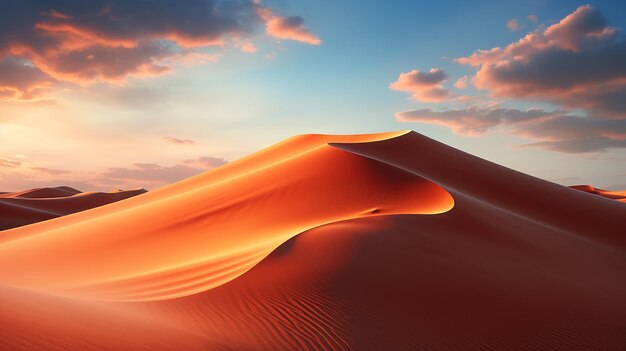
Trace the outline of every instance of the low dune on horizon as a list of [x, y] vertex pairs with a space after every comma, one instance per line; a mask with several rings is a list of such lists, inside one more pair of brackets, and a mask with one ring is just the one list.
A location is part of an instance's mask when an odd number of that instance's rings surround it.
[[0, 192], [0, 231], [51, 219], [101, 206], [135, 196], [146, 192], [146, 189], [120, 190], [109, 192], [83, 192], [67, 186], [60, 186], [56, 187], [35, 188], [17, 192]]
[[592, 194], [622, 202], [626, 203], [626, 190], [616, 191], [606, 190], [597, 188], [590, 185], [573, 185], [575, 186], [570, 186], [571, 188], [582, 191]]
[[357, 135], [299, 135], [221, 167], [150, 192], [141, 189], [108, 193], [84, 193], [68, 187], [44, 188], [0, 195], [0, 350], [100, 350], [625, 350], [626, 346], [626, 192], [601, 190], [587, 185], [567, 187], [529, 176], [471, 155], [411, 131]]

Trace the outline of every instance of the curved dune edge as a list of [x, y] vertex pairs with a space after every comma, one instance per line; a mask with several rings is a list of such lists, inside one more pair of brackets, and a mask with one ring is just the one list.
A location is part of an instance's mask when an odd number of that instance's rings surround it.
[[11, 231], [0, 246], [0, 276], [4, 285], [87, 299], [130, 301], [162, 300], [191, 295], [217, 287], [240, 276], [289, 239], [309, 229], [335, 222], [364, 217], [398, 214], [433, 214], [446, 212], [455, 205], [452, 196], [440, 186], [401, 168], [338, 149], [328, 143], [333, 142], [373, 143], [403, 136], [406, 132], [347, 136], [305, 135], [293, 138], [226, 166], [136, 198], [58, 219]]

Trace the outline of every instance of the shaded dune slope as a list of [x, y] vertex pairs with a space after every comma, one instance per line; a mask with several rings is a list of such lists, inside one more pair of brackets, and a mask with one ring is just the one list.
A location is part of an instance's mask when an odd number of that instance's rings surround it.
[[62, 186], [51, 188], [39, 188], [18, 192], [0, 194], [0, 230], [4, 230], [34, 223], [105, 205], [144, 193], [146, 189], [139, 189], [109, 192], [82, 192], [69, 187]]
[[[231, 165], [148, 194], [101, 208], [10, 231], [0, 248], [1, 268], [9, 262], [35, 266], [30, 276], [48, 267], [22, 252], [30, 247], [38, 255], [48, 255], [49, 274], [69, 268], [61, 263], [64, 253], [48, 236], [70, 241], [72, 231], [90, 223], [96, 234], [100, 226], [121, 222], [127, 233], [98, 249], [141, 242], [124, 257], [127, 265], [143, 267], [129, 257], [158, 246], [166, 257], [170, 243], [160, 236], [192, 236], [205, 252], [229, 247], [225, 241], [206, 242], [205, 236], [217, 235], [211, 221], [228, 222], [231, 210], [238, 219], [248, 208], [278, 211], [277, 216], [264, 221], [253, 216], [246, 232], [232, 235], [259, 239], [285, 229], [274, 222], [291, 223], [284, 236], [272, 237], [265, 248], [271, 252], [266, 258], [239, 256], [229, 262], [251, 260], [245, 273], [223, 284], [200, 284], [201, 289], [190, 289], [159, 269], [156, 281], [147, 276], [60, 290], [49, 281], [12, 275], [6, 268], [0, 272], [0, 283], [20, 287], [0, 287], [0, 328], [13, 332], [0, 340], [0, 345], [10, 348], [91, 348], [251, 350], [435, 350], [623, 350], [626, 345], [626, 280], [623, 273], [626, 269], [626, 205], [534, 178], [482, 160], [412, 132], [342, 140], [327, 136], [303, 136], [306, 141], [281, 150], [281, 144]], [[133, 220], [145, 205], [156, 211], [159, 203], [181, 218], [175, 226], [190, 228], [187, 232], [166, 231], [134, 236]], [[228, 196], [211, 195], [229, 210], [205, 212], [205, 223], [184, 211], [198, 189], [215, 188], [234, 181]], [[215, 274], [205, 269], [221, 265], [215, 263], [184, 275], [192, 283]], [[279, 191], [286, 180], [276, 175], [304, 176], [303, 182]], [[85, 279], [78, 270], [53, 281], [67, 284]], [[254, 197], [259, 186], [268, 182], [278, 185], [260, 197]], [[256, 200], [234, 207], [227, 201], [245, 195]], [[324, 210], [297, 203], [325, 198]], [[294, 237], [293, 230], [316, 226], [310, 215], [321, 225]], [[362, 184], [352, 192], [330, 184], [344, 184]], [[359, 194], [373, 188], [381, 193], [362, 199]], [[343, 196], [360, 205], [339, 203]], [[91, 252], [91, 247], [79, 241], [78, 248]], [[313, 161], [320, 171], [302, 167]], [[164, 292], [162, 283], [177, 290]], [[100, 216], [117, 216], [98, 223]], [[285, 173], [268, 172], [281, 166]], [[158, 216], [143, 221], [151, 226]], [[288, 153], [287, 161], [280, 161], [282, 152]], [[400, 213], [426, 213], [435, 215], [413, 215]], [[257, 180], [251, 189], [243, 186]], [[198, 200], [203, 205], [196, 208], [213, 208]], [[181, 195], [186, 201], [174, 202]], [[314, 172], [310, 179], [303, 173]]]
[[0, 197], [7, 198], [52, 198], [65, 197], [75, 195], [81, 193], [81, 191], [70, 187], [64, 186], [57, 187], [39, 188], [30, 189], [22, 191], [9, 193], [6, 192], [0, 195]]

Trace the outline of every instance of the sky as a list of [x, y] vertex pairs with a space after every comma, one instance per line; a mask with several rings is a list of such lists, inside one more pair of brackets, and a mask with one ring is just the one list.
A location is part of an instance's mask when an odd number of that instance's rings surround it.
[[219, 166], [294, 135], [309, 133], [344, 134], [413, 130], [464, 151], [511, 168], [564, 185], [589, 184], [608, 189], [626, 189], [626, 15], [624, 1], [429, 1], [223, 0], [104, 0], [82, 1], [50, 0], [5, 0], [0, 3], [0, 191], [13, 191], [36, 187], [67, 185], [90, 191], [136, 188], [154, 189]]

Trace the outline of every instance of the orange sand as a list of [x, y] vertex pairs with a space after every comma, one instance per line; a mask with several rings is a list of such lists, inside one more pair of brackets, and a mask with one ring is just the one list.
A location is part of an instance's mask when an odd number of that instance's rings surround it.
[[0, 233], [0, 349], [311, 350], [485, 350], [622, 350], [626, 344], [626, 236], [626, 204], [593, 196], [506, 169], [411, 132], [353, 136], [308, 135], [296, 137], [218, 169], [143, 195], [98, 208]]
[[586, 192], [592, 194], [598, 195], [606, 198], [615, 200], [626, 203], [626, 190], [620, 191], [609, 191], [601, 189], [588, 185], [577, 185], [569, 187]]

